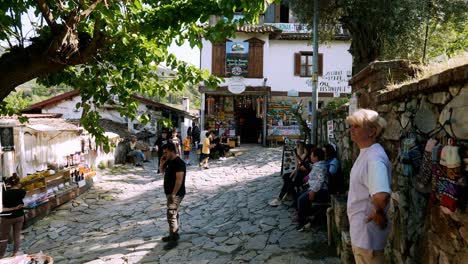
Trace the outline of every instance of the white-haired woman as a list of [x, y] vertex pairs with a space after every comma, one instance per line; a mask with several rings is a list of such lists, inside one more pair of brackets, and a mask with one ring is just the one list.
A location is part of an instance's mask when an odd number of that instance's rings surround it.
[[382, 134], [387, 122], [374, 111], [366, 109], [359, 109], [351, 115], [347, 117], [346, 121], [350, 127], [350, 133], [352, 141], [357, 144], [360, 150], [359, 156], [353, 165], [350, 175], [350, 183], [347, 206], [347, 212], [350, 223], [350, 230], [351, 240], [354, 256], [357, 264], [364, 263], [384, 263], [384, 249], [387, 239], [390, 227], [388, 223], [387, 213], [391, 191], [390, 187], [391, 175], [391, 164], [382, 146], [377, 141]]

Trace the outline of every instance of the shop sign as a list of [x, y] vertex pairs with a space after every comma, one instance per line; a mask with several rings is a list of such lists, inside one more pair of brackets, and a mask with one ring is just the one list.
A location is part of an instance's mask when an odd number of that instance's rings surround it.
[[282, 31], [282, 33], [310, 33], [311, 31], [310, 27], [306, 24], [294, 23], [263, 23], [266, 25], [274, 26]]
[[12, 127], [4, 127], [0, 128], [0, 140], [2, 148], [2, 151], [10, 151], [14, 150], [14, 146], [13, 129]]
[[228, 89], [231, 93], [236, 94], [240, 94], [245, 91], [246, 87], [242, 77], [233, 77], [232, 76], [231, 81], [228, 85]]
[[292, 97], [298, 97], [299, 95], [299, 91], [297, 90], [291, 89], [293, 90], [288, 90], [287, 92], [287, 96]]
[[226, 42], [226, 72], [227, 76], [246, 76], [247, 74], [248, 63], [249, 49], [249, 42]]
[[333, 120], [329, 120], [328, 122], [327, 120], [327, 131], [328, 137], [329, 139], [333, 139], [334, 137], [334, 125]]

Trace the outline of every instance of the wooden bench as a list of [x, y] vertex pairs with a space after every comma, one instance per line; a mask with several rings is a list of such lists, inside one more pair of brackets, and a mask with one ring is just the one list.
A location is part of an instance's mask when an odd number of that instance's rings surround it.
[[309, 219], [312, 224], [315, 224], [320, 225], [326, 223], [327, 217], [327, 209], [332, 206], [330, 202], [312, 202], [311, 205]]

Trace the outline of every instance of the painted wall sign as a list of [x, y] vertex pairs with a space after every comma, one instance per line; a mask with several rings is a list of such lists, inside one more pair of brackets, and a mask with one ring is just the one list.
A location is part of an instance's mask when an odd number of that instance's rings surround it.
[[[339, 97], [341, 93], [350, 94], [351, 92], [351, 87], [348, 83], [351, 76], [351, 70], [337, 70], [335, 71], [330, 71], [326, 72], [323, 76], [319, 78], [318, 88], [318, 92], [329, 93], [333, 93], [335, 97]], [[312, 82], [310, 78], [305, 82], [310, 89], [312, 86]]]
[[249, 42], [226, 42], [226, 72], [227, 76], [246, 76], [247, 74], [248, 63], [249, 49]]

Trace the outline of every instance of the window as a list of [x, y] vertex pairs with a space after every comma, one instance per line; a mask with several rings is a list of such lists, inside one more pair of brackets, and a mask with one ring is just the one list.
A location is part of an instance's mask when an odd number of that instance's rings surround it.
[[225, 75], [226, 52], [226, 44], [227, 43], [224, 42], [220, 43], [213, 43], [212, 48], [212, 74], [219, 77], [224, 77]]
[[[245, 41], [249, 43], [249, 50], [248, 61], [247, 74], [246, 78], [263, 78], [263, 61], [264, 55], [263, 53], [264, 41], [256, 38], [252, 38]], [[212, 46], [212, 61], [211, 70], [212, 74], [221, 77], [226, 77], [226, 41], [221, 43], [214, 43]]]
[[280, 7], [280, 15], [279, 13], [280, 21], [278, 22], [283, 23], [289, 23], [289, 6], [286, 4], [281, 4]]
[[[295, 63], [294, 74], [295, 76], [306, 77], [310, 77], [312, 76], [313, 68], [313, 53], [311, 52], [301, 52], [295, 54]], [[318, 60], [318, 75], [322, 77], [323, 71], [323, 54], [319, 53]]]
[[263, 78], [263, 53], [264, 41], [261, 40], [256, 38], [252, 38], [245, 41], [250, 43], [249, 44], [249, 56], [248, 69], [247, 78]]

